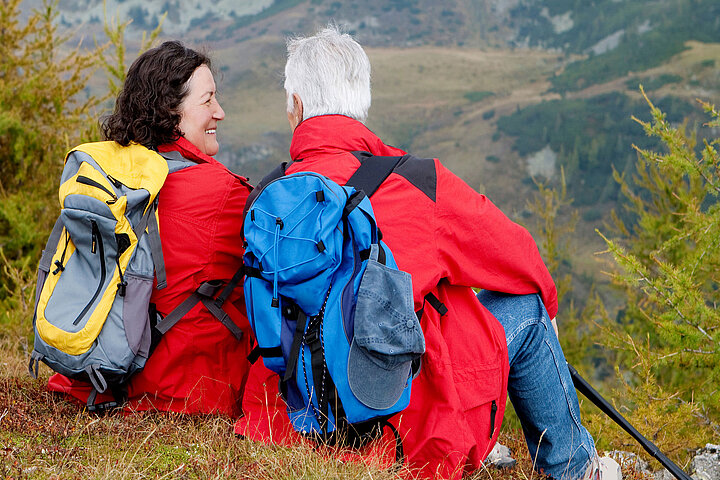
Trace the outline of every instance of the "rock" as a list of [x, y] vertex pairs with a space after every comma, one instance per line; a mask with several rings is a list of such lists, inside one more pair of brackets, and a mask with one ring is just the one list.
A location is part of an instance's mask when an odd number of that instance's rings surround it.
[[605, 452], [605, 455], [609, 456], [619, 462], [622, 467], [633, 466], [637, 470], [648, 475], [652, 475], [650, 468], [649, 463], [640, 457], [633, 453], [624, 451], [615, 450], [613, 451]]
[[516, 460], [512, 457], [512, 453], [510, 449], [504, 445], [496, 443], [486, 459], [486, 463], [494, 466], [498, 468], [509, 468], [515, 466]]
[[663, 470], [656, 471], [653, 475], [654, 480], [676, 480], [674, 476], [668, 471], [665, 469], [661, 469]]
[[720, 446], [708, 443], [706, 447], [698, 450], [690, 465], [690, 470], [694, 472], [693, 477], [696, 480], [720, 480]]

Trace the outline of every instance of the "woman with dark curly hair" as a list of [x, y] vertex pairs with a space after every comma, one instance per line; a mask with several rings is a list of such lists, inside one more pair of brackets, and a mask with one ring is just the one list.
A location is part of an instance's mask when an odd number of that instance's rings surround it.
[[[185, 47], [179, 42], [171, 40], [138, 56], [130, 68], [112, 114], [103, 119], [102, 128], [105, 138], [126, 146], [133, 142], [157, 151], [169, 160], [170, 172], [159, 196], [158, 215], [168, 286], [161, 290], [154, 289], [151, 301], [164, 317], [186, 299], [204, 282], [218, 280], [227, 283], [242, 263], [241, 225], [244, 205], [251, 188], [245, 178], [235, 175], [213, 158], [220, 148], [216, 137], [217, 125], [225, 116], [219, 103], [210, 60], [206, 55]], [[161, 338], [143, 371], [132, 377], [128, 385], [127, 410], [154, 409], [190, 413], [221, 413], [233, 416], [239, 415], [250, 347], [247, 333], [240, 342], [200, 302]], [[91, 390], [88, 383], [69, 379], [58, 374], [50, 378], [50, 390], [64, 392], [85, 403]], [[249, 331], [241, 288], [237, 288], [223, 306], [236, 326], [245, 332]]]

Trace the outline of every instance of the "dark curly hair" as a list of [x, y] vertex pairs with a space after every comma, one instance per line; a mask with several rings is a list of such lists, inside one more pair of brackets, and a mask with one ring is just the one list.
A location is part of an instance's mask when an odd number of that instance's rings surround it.
[[181, 118], [179, 107], [188, 93], [187, 82], [198, 67], [205, 65], [211, 68], [211, 62], [208, 56], [186, 47], [179, 41], [168, 41], [157, 47], [146, 51], [135, 60], [128, 71], [123, 87], [116, 100], [114, 112], [102, 119], [102, 131], [106, 140], [113, 140], [126, 147], [132, 141], [155, 150], [160, 145], [176, 141], [182, 134], [178, 128]]

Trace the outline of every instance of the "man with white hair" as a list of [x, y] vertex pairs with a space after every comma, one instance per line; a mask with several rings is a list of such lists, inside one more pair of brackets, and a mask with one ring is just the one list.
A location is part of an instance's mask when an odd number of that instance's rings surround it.
[[[389, 420], [400, 432], [409, 467], [424, 478], [456, 478], [480, 468], [497, 439], [508, 392], [522, 425], [536, 468], [555, 478], [618, 479], [620, 472], [615, 462], [613, 475], [608, 474], [609, 459], [598, 459], [592, 438], [580, 422], [578, 401], [551, 319], [557, 312], [556, 288], [530, 234], [499, 211], [486, 197], [477, 193], [435, 159], [407, 158], [401, 161], [371, 199], [379, 227], [401, 270], [411, 273], [416, 310], [425, 309], [421, 322], [427, 346], [419, 376], [413, 382], [410, 407]], [[293, 160], [286, 172], [315, 171], [343, 185], [359, 166], [364, 152], [377, 156], [405, 156], [405, 152], [385, 144], [364, 125], [371, 102], [369, 59], [360, 45], [349, 36], [330, 26], [311, 37], [289, 40], [284, 86], [287, 94], [287, 116], [293, 132], [290, 154]], [[244, 398], [245, 417], [236, 424], [236, 432], [248, 437], [286, 443], [293, 438], [277, 397], [277, 378], [257, 362], [252, 370]], [[423, 308], [430, 293], [447, 307], [447, 311]], [[483, 289], [477, 298], [471, 288]]]

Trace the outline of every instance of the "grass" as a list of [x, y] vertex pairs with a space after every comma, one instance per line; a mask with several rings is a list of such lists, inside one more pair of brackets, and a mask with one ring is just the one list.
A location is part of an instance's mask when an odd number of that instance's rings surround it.
[[[359, 478], [363, 476], [360, 466], [339, 464], [331, 458], [315, 454], [308, 447], [284, 448], [260, 445], [238, 439], [232, 434], [232, 420], [218, 416], [187, 416], [167, 413], [145, 412], [130, 415], [116, 414], [97, 416], [82, 411], [76, 406], [44, 390], [44, 382], [15, 378], [3, 378], [0, 382], [0, 475], [4, 478], [111, 478], [115, 479], [132, 478], [319, 478], [334, 477]], [[373, 472], [374, 477], [383, 478], [381, 472]]]
[[[259, 444], [238, 438], [233, 433], [233, 420], [222, 416], [193, 416], [155, 412], [140, 412], [128, 415], [118, 413], [101, 416], [88, 413], [76, 405], [44, 389], [49, 371], [46, 367], [41, 369], [45, 377], [34, 381], [24, 372], [22, 352], [4, 347], [0, 353], [5, 360], [0, 371], [0, 478], [49, 479], [159, 479], [167, 478], [200, 479], [212, 478], [263, 479], [267, 480], [328, 478], [390, 480], [404, 477], [372, 465], [344, 462], [330, 452], [313, 449], [306, 445], [284, 447]], [[504, 427], [500, 441], [511, 448], [518, 463], [513, 469], [501, 470], [492, 467], [479, 471], [470, 477], [474, 480], [542, 479], [534, 470], [521, 431]], [[633, 470], [625, 468], [627, 480], [645, 478]]]

